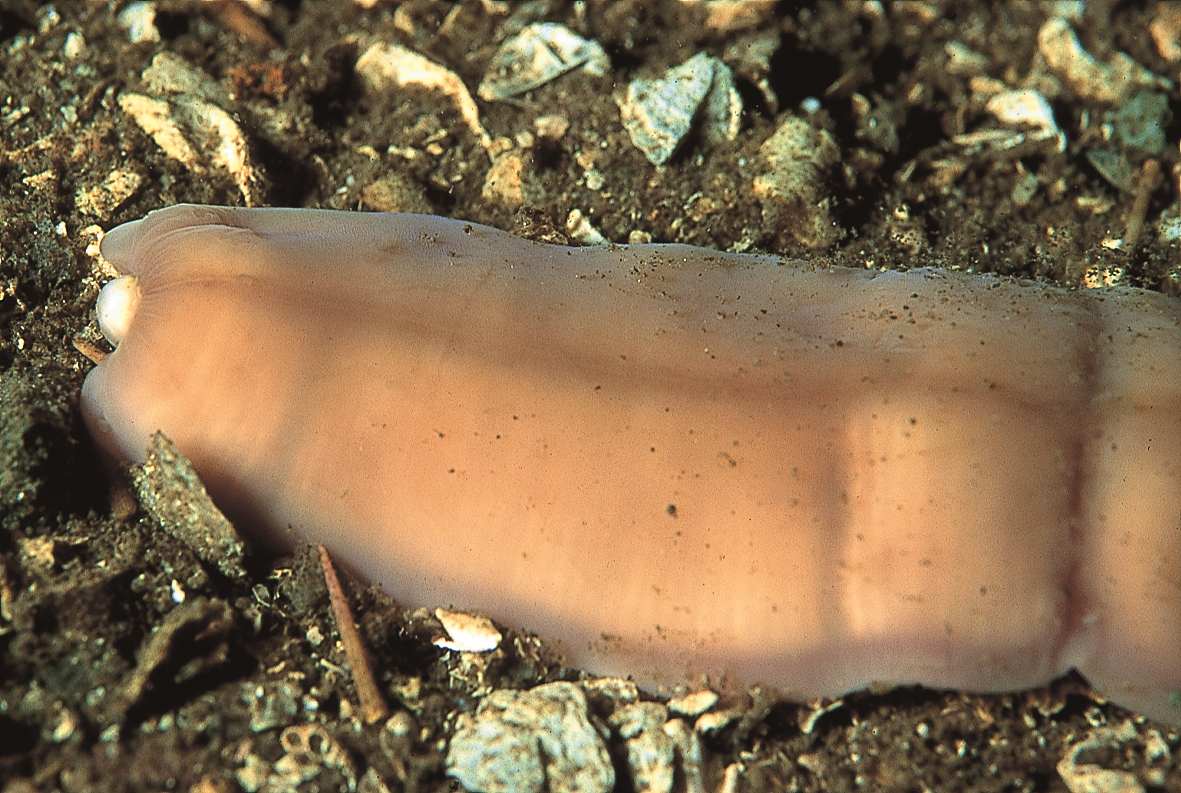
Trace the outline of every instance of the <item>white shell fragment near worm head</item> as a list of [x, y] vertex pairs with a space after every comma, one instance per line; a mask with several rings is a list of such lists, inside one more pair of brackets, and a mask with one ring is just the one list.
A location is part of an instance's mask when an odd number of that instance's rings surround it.
[[96, 307], [97, 319], [100, 330], [108, 342], [117, 346], [125, 336], [135, 315], [140, 297], [140, 290], [137, 277], [125, 274], [107, 283], [100, 292]]
[[1133, 290], [1072, 291], [934, 270], [877, 273], [672, 245], [571, 248], [538, 244], [477, 224], [428, 216], [177, 206], [109, 232], [102, 253], [121, 271], [138, 277], [142, 295], [118, 348], [89, 374], [82, 394], [85, 416], [98, 442], [123, 458], [139, 460], [157, 428], [174, 438], [230, 517], [259, 537], [288, 541], [290, 532], [324, 544], [406, 603], [472, 609], [559, 641], [572, 662], [600, 674], [629, 674], [652, 689], [711, 678], [717, 685], [772, 684], [798, 697], [834, 696], [879, 681], [990, 692], [1039, 686], [1074, 667], [1111, 700], [1172, 725], [1181, 722], [1181, 306], [1170, 297]]

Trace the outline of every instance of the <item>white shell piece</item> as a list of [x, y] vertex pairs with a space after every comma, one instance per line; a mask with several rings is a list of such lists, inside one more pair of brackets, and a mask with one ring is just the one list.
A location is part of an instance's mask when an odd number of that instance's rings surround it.
[[687, 716], [698, 716], [710, 709], [719, 701], [719, 695], [709, 690], [703, 690], [672, 699], [668, 703], [669, 711]]
[[134, 317], [140, 297], [140, 288], [136, 276], [125, 275], [108, 282], [101, 291], [97, 299], [96, 309], [100, 331], [110, 344], [117, 346], [126, 334]]
[[75, 194], [75, 202], [82, 213], [98, 217], [108, 217], [138, 190], [143, 180], [142, 176], [135, 171], [118, 169], [107, 175], [100, 185], [80, 185]]
[[579, 67], [589, 74], [601, 76], [609, 70], [609, 58], [599, 42], [582, 38], [565, 26], [554, 23], [536, 23], [526, 27], [521, 32], [504, 43], [490, 61], [478, 89], [478, 96], [487, 101], [504, 100], [524, 93]]
[[635, 703], [639, 698], [639, 691], [634, 681], [617, 678], [593, 678], [580, 683], [586, 693], [592, 700], [606, 702], [613, 709], [621, 704]]
[[83, 36], [75, 32], [70, 32], [67, 36], [63, 48], [63, 57], [69, 60], [75, 60], [85, 51], [86, 43]]
[[622, 707], [607, 720], [624, 740], [627, 750], [627, 762], [633, 788], [638, 793], [668, 793], [674, 789], [674, 782], [678, 777], [683, 781], [679, 789], [689, 793], [705, 793], [701, 770], [701, 745], [698, 737], [684, 721], [676, 718], [670, 719], [668, 708], [658, 703], [642, 702]]
[[437, 608], [435, 614], [449, 635], [451, 640], [439, 639], [434, 641], [435, 645], [452, 651], [473, 653], [486, 652], [493, 650], [499, 645], [502, 637], [491, 621], [484, 617], [449, 611]]
[[732, 709], [719, 712], [708, 712], [698, 717], [694, 725], [694, 730], [699, 733], [706, 734], [719, 731], [731, 723], [741, 714]]
[[780, 124], [775, 133], [760, 145], [758, 166], [761, 171], [752, 182], [753, 195], [761, 202], [764, 225], [789, 234], [799, 242], [809, 247], [819, 248], [835, 242], [838, 235], [830, 213], [831, 198], [827, 173], [840, 162], [840, 148], [828, 130], [814, 127], [800, 116], [788, 115]]
[[568, 214], [566, 222], [566, 229], [573, 239], [585, 245], [597, 245], [608, 244], [609, 240], [602, 235], [585, 216], [580, 209], [575, 208]]
[[990, 98], [985, 109], [1003, 123], [1009, 125], [1028, 125], [1041, 129], [1057, 129], [1050, 104], [1042, 94], [1032, 89], [1006, 91]]
[[951, 74], [970, 75], [981, 74], [987, 70], [989, 62], [987, 57], [971, 49], [959, 41], [950, 41], [944, 44], [944, 51], [947, 56], [946, 70]]
[[183, 95], [224, 106], [229, 105], [232, 101], [228, 93], [204, 71], [193, 65], [177, 54], [165, 51], [156, 55], [140, 75], [149, 95], [157, 97]]
[[1013, 127], [1034, 127], [1036, 131], [1028, 135], [1020, 135], [1009, 138], [1007, 146], [1003, 144], [996, 150], [1002, 150], [1016, 146], [1027, 141], [1045, 144], [1047, 148], [1061, 152], [1065, 150], [1066, 138], [1054, 120], [1052, 109], [1047, 99], [1040, 92], [1030, 89], [1007, 90], [990, 98], [986, 105], [986, 109], [1003, 124]]

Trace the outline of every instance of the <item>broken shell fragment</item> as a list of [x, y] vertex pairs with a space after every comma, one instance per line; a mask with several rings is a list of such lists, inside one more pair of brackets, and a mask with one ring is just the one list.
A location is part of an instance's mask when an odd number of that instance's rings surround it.
[[1110, 140], [1133, 155], [1159, 157], [1164, 153], [1166, 145], [1165, 129], [1172, 120], [1167, 94], [1151, 91], [1142, 91], [1133, 95], [1129, 100], [1105, 113], [1105, 122], [1110, 125]]
[[741, 98], [735, 88], [731, 71], [720, 59], [703, 53], [699, 53], [680, 65], [668, 70], [660, 77], [651, 79], [639, 77], [629, 83], [625, 96], [617, 99], [623, 123], [633, 143], [655, 165], [662, 165], [671, 157], [695, 122], [699, 120], [705, 139], [711, 143], [734, 139], [738, 133], [742, 108]]
[[1161, 156], [1166, 145], [1165, 128], [1172, 118], [1166, 95], [1150, 91], [1142, 91], [1104, 114], [1102, 121], [1103, 137], [1107, 144], [1087, 150], [1084, 155], [1088, 162], [1113, 186], [1128, 193], [1136, 193], [1140, 182], [1138, 164], [1146, 157]]
[[675, 771], [675, 744], [673, 738], [663, 730], [668, 718], [667, 707], [656, 702], [644, 702], [625, 706], [611, 715], [610, 723], [618, 732], [627, 747], [627, 762], [634, 788], [638, 791], [672, 791]]
[[543, 140], [556, 141], [565, 136], [570, 126], [569, 118], [558, 114], [540, 116], [534, 119], [533, 125], [536, 135]]
[[146, 461], [131, 468], [130, 473], [137, 501], [163, 532], [179, 541], [207, 566], [216, 568], [224, 575], [232, 579], [240, 579], [247, 575], [242, 563], [249, 549], [232, 524], [212, 501], [193, 465], [161, 431], [153, 433]]
[[1092, 791], [1144, 791], [1144, 787], [1133, 773], [1119, 769], [1107, 769], [1093, 762], [1080, 762], [1080, 758], [1103, 751], [1118, 751], [1122, 745], [1137, 740], [1139, 736], [1132, 721], [1126, 721], [1115, 727], [1098, 727], [1087, 734], [1082, 740], [1071, 747], [1055, 767], [1063, 782], [1071, 793], [1088, 793]]
[[701, 747], [699, 738], [682, 719], [670, 719], [667, 706], [654, 702], [642, 702], [625, 706], [615, 711], [608, 720], [624, 741], [627, 749], [627, 763], [634, 790], [638, 793], [668, 793], [674, 789], [674, 780], [681, 777], [685, 793], [702, 793], [704, 789], [701, 768]]
[[582, 38], [565, 26], [554, 23], [537, 23], [525, 27], [521, 32], [504, 43], [490, 61], [477, 91], [480, 98], [489, 101], [506, 100], [545, 84], [566, 73], [579, 68], [586, 74], [601, 76], [609, 72], [610, 64], [606, 52], [598, 42]]

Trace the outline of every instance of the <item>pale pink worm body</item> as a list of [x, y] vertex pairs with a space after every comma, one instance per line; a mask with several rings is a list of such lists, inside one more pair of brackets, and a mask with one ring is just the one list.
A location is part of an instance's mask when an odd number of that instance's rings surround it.
[[472, 608], [560, 642], [572, 662], [600, 674], [630, 674], [646, 685], [769, 683], [799, 697], [837, 695], [878, 681], [995, 692], [1038, 686], [1074, 667], [1113, 701], [1173, 725], [1181, 722], [1181, 309], [1175, 299], [1136, 290], [1071, 291], [927, 269], [889, 273], [829, 268], [674, 245], [573, 248], [536, 244], [477, 224], [426, 216], [180, 206], [112, 230], [102, 245], [108, 260], [136, 279], [119, 348], [87, 377], [82, 404], [97, 441], [123, 459], [141, 459], [151, 433], [160, 428], [190, 457], [230, 517], [257, 536], [319, 540], [405, 603]]

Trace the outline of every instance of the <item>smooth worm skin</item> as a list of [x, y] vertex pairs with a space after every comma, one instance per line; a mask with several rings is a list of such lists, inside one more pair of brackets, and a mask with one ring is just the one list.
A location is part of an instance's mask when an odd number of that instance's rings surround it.
[[128, 276], [104, 321], [121, 337], [117, 350], [88, 375], [81, 398], [97, 442], [124, 460], [140, 460], [154, 430], [161, 429], [189, 456], [228, 515], [259, 538], [319, 540], [405, 603], [470, 608], [560, 642], [571, 662], [598, 674], [626, 674], [657, 690], [710, 676], [714, 685], [772, 684], [797, 697], [834, 696], [880, 681], [990, 692], [1036, 687], [1074, 667], [1113, 701], [1171, 725], [1181, 720], [1181, 303], [1137, 290], [1074, 291], [927, 269], [884, 274], [672, 245], [564, 247], [534, 243], [476, 224], [430, 216], [176, 206], [112, 230], [102, 242], [104, 256]]

